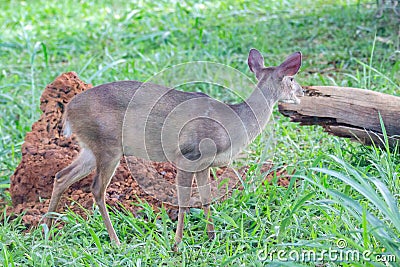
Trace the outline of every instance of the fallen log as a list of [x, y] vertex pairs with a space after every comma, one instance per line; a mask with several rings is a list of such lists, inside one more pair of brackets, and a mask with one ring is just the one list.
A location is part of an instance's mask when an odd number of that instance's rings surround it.
[[279, 112], [285, 116], [290, 117], [292, 122], [300, 122], [300, 125], [320, 125], [330, 134], [341, 137], [349, 138], [367, 145], [374, 143], [379, 146], [384, 146], [383, 142], [384, 138], [379, 116], [382, 117], [388, 138], [390, 148], [400, 144], [400, 97], [363, 89], [332, 86], [311, 86], [302, 88], [305, 90], [305, 96], [301, 98], [301, 104], [279, 103]]

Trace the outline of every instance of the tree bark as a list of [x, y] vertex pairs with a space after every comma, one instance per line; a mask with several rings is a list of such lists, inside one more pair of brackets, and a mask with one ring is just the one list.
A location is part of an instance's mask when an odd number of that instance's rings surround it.
[[325, 131], [336, 136], [349, 138], [367, 145], [374, 143], [379, 146], [384, 146], [384, 137], [379, 115], [381, 116], [384, 124], [389, 141], [390, 148], [400, 144], [400, 97], [362, 89], [332, 86], [310, 86], [305, 88], [305, 96], [301, 98], [301, 104], [279, 103], [279, 111], [284, 115], [290, 117], [292, 122], [300, 122], [300, 125], [319, 125], [323, 127]]

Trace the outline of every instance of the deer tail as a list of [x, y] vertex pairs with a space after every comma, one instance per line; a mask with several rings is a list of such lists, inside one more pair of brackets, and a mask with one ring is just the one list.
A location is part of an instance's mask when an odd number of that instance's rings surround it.
[[68, 119], [68, 113], [66, 109], [62, 117], [62, 131], [64, 136], [66, 137], [70, 137], [72, 135], [72, 131], [70, 123]]

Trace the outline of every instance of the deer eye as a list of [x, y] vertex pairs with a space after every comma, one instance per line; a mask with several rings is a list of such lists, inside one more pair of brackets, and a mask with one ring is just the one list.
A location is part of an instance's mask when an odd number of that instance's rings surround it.
[[293, 82], [294, 80], [294, 78], [292, 77], [290, 77], [290, 81]]

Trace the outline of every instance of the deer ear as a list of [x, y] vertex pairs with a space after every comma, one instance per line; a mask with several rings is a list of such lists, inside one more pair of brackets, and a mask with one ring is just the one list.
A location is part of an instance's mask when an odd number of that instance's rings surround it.
[[248, 65], [251, 71], [257, 75], [257, 72], [258, 74], [263, 67], [264, 69], [264, 59], [260, 52], [259, 51], [255, 49], [251, 49], [249, 53], [248, 60]]
[[289, 76], [294, 76], [299, 70], [301, 66], [302, 60], [302, 56], [301, 52], [296, 52], [287, 57], [287, 58], [277, 69], [280, 77]]

